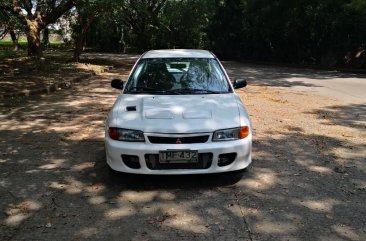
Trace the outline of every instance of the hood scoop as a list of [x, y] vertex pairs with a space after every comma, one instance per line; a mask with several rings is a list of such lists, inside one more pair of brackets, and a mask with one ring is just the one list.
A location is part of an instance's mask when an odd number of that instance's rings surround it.
[[213, 114], [212, 109], [217, 108], [215, 102], [212, 104], [213, 100], [208, 100], [205, 98], [198, 96], [174, 96], [174, 98], [167, 96], [149, 98], [143, 99], [143, 111], [145, 119], [177, 119], [175, 120], [184, 119], [213, 119]]
[[173, 119], [173, 117], [174, 117], [172, 112], [168, 110], [148, 110], [146, 111], [145, 112], [145, 117], [148, 119]]
[[212, 114], [211, 111], [206, 110], [203, 110], [199, 111], [189, 111], [183, 112], [183, 118], [186, 119], [210, 119], [212, 118]]
[[[174, 114], [172, 111], [166, 110], [147, 110], [145, 113], [145, 117], [148, 119], [172, 119], [174, 118]], [[184, 112], [182, 113], [182, 117], [185, 119], [210, 119], [212, 118], [212, 114], [211, 111], [206, 111], [208, 110], [204, 111], [190, 111]]]

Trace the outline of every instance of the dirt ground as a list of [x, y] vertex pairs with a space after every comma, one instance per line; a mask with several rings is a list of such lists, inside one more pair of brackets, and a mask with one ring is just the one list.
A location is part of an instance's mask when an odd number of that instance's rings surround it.
[[[134, 58], [125, 61], [129, 63], [106, 73], [102, 73], [68, 89], [56, 92], [48, 96], [1, 100], [0, 130], [0, 240], [262, 240], [330, 240], [366, 240], [366, 169], [365, 165], [366, 149], [366, 117], [364, 105], [345, 105], [335, 100], [304, 91], [295, 91], [291, 87], [300, 83], [271, 85], [254, 78], [247, 88], [238, 91], [250, 114], [254, 128], [253, 163], [245, 172], [233, 174], [187, 176], [139, 176], [111, 173], [105, 162], [103, 138], [104, 119], [119, 91], [110, 87], [110, 79], [116, 77], [125, 78]], [[224, 64], [231, 76], [250, 73], [257, 68], [230, 62]]]
[[72, 52], [49, 50], [44, 52], [45, 58], [38, 61], [33, 60], [32, 58], [23, 56], [8, 58], [0, 58], [0, 100], [2, 95], [6, 95], [11, 93], [28, 91], [45, 87], [45, 86], [60, 83], [78, 77], [82, 77], [89, 74], [102, 72], [110, 67], [111, 63], [106, 61], [102, 64], [90, 62], [87, 58], [83, 58], [84, 63], [75, 63], [71, 61], [72, 56]]

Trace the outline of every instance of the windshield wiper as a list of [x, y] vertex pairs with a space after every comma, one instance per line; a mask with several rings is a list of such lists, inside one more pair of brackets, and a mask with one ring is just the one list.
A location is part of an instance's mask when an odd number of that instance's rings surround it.
[[137, 86], [136, 87], [132, 87], [126, 92], [129, 93], [147, 93], [151, 94], [155, 93], [162, 94], [178, 94], [173, 90], [161, 90], [149, 87]]
[[196, 88], [183, 88], [179, 89], [176, 89], [172, 90], [172, 92], [177, 93], [204, 93], [217, 94], [224, 93], [226, 92], [218, 91], [211, 90]]
[[128, 89], [128, 92], [133, 91], [146, 91], [146, 90], [148, 91], [153, 90], [157, 90], [155, 89], [150, 87], [138, 86], [134, 86], [136, 87], [132, 87]]

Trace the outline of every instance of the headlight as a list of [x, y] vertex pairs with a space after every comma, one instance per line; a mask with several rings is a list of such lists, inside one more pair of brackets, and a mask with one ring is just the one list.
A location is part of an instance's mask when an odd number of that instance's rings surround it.
[[145, 142], [144, 136], [142, 131], [137, 130], [133, 130], [120, 128], [110, 127], [109, 130], [109, 135], [111, 139], [116, 140], [130, 142]]
[[244, 126], [236, 128], [228, 129], [227, 129], [215, 131], [213, 135], [212, 141], [226, 141], [243, 139], [249, 135], [249, 127], [247, 126]]

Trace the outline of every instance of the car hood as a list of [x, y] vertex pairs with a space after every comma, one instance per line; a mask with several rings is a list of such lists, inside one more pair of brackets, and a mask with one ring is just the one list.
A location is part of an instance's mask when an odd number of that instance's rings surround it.
[[132, 95], [124, 94], [119, 96], [108, 116], [107, 127], [117, 127], [121, 128], [141, 130], [145, 132], [166, 133], [182, 133], [211, 132], [220, 129], [232, 128], [240, 126], [240, 120], [238, 100], [235, 94], [190, 95], [161, 95], [157, 96], [151, 95]]

